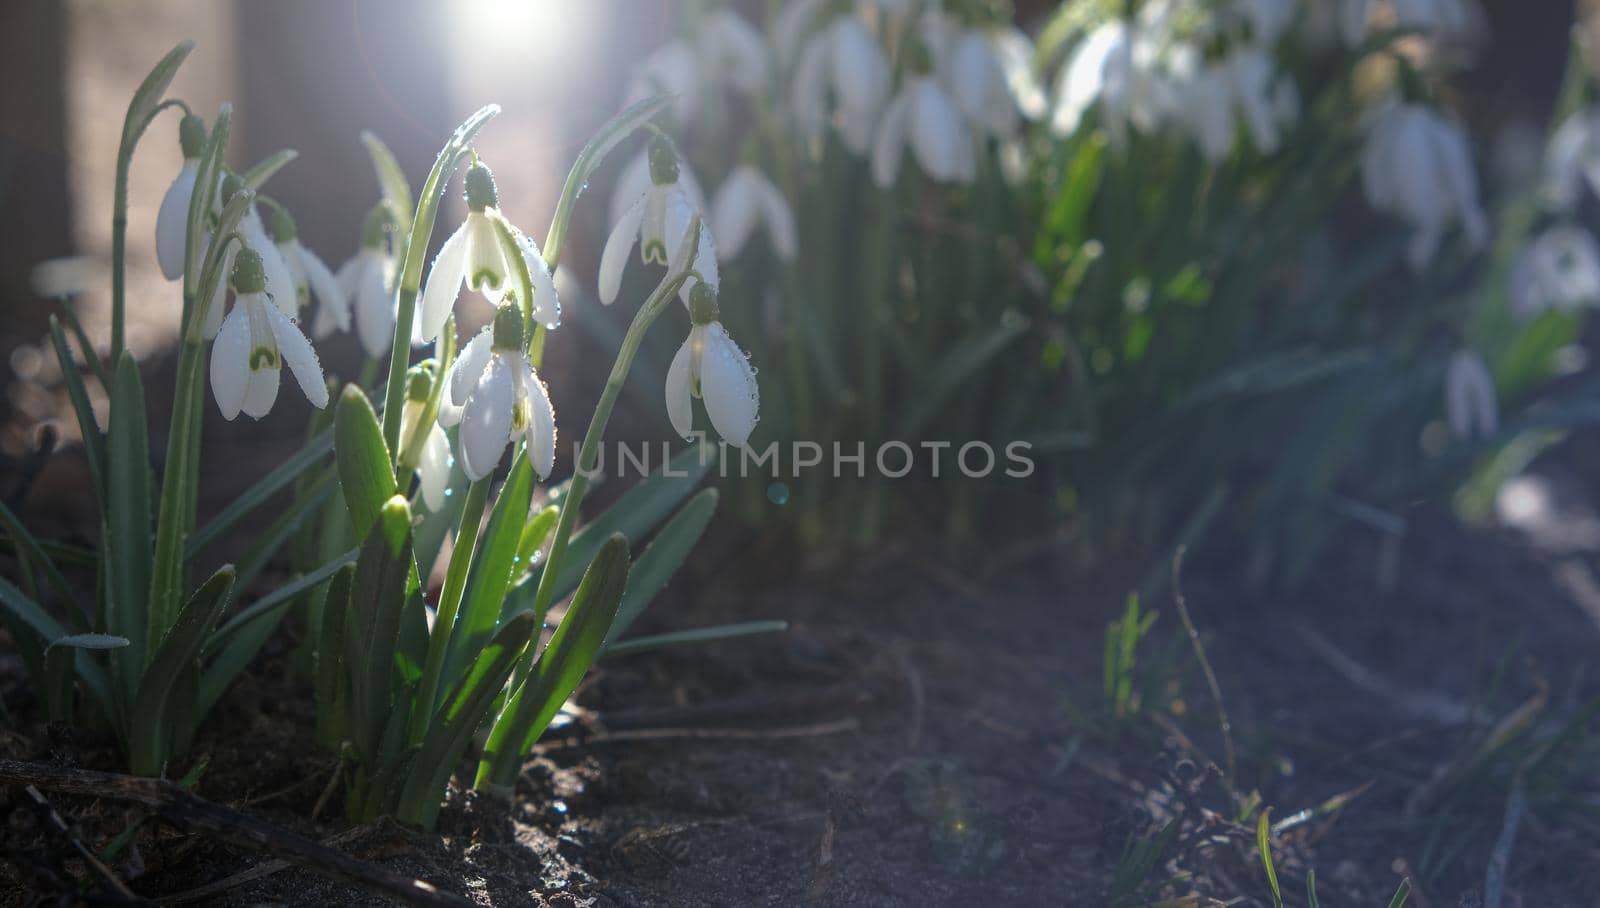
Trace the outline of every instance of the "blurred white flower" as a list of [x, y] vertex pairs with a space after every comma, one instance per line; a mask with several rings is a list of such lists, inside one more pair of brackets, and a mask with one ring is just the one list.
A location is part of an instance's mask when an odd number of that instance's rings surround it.
[[320, 309], [313, 324], [313, 334], [320, 339], [336, 330], [348, 330], [352, 307], [357, 335], [365, 352], [371, 357], [379, 358], [387, 355], [393, 341], [395, 309], [391, 287], [395, 266], [379, 232], [376, 244], [368, 243], [366, 237], [359, 251], [338, 270], [336, 277], [348, 306], [342, 310], [325, 306]]
[[790, 101], [798, 132], [808, 143], [820, 140], [832, 114], [835, 125], [845, 146], [857, 155], [866, 153], [880, 112], [889, 94], [891, 69], [888, 57], [860, 20], [852, 16], [838, 16], [810, 38], [801, 52], [790, 86]]
[[711, 222], [714, 234], [719, 238], [721, 255], [730, 258], [736, 256], [757, 227], [764, 225], [773, 249], [783, 261], [792, 261], [798, 253], [797, 229], [793, 213], [787, 200], [779, 189], [759, 170], [747, 165], [740, 165], [730, 174], [717, 191], [711, 211]]
[[[616, 222], [603, 248], [599, 267], [598, 290], [602, 303], [608, 305], [616, 300], [630, 250], [637, 241], [643, 262], [666, 266], [675, 261], [697, 208], [689, 200], [680, 185], [681, 164], [671, 143], [663, 137], [653, 136], [648, 146], [650, 185], [633, 202]], [[720, 281], [715, 248], [710, 229], [702, 227], [693, 268], [715, 290]], [[692, 288], [700, 281], [692, 277], [681, 286], [680, 295], [686, 303]]]
[[747, 356], [729, 336], [717, 317], [717, 305], [714, 291], [698, 285], [690, 301], [692, 327], [687, 339], [674, 356], [666, 375], [665, 396], [669, 418], [675, 431], [689, 439], [692, 432], [692, 396], [702, 399], [713, 427], [729, 444], [745, 447], [759, 417], [759, 389], [754, 371]]
[[1493, 378], [1482, 358], [1474, 351], [1463, 349], [1453, 355], [1447, 371], [1445, 387], [1447, 421], [1453, 434], [1461, 440], [1492, 437], [1498, 430], [1497, 395]]
[[[450, 450], [448, 437], [436, 418], [425, 427], [426, 435], [421, 444], [416, 471], [423, 500], [429, 510], [436, 513], [442, 510], [446, 500], [445, 494], [453, 461]], [[402, 410], [401, 427], [402, 451], [413, 448], [417, 432], [425, 430], [421, 423], [433, 382], [426, 373], [415, 373], [408, 377], [407, 395]]]
[[532, 367], [522, 346], [522, 318], [514, 305], [504, 305], [498, 310], [494, 322], [468, 342], [453, 365], [440, 398], [439, 423], [448, 426], [459, 423], [458, 444], [462, 468], [470, 480], [479, 481], [494, 471], [508, 443], [516, 432], [524, 435], [531, 466], [541, 479], [548, 478], [553, 468], [556, 434], [553, 410], [546, 387]]
[[651, 96], [664, 93], [677, 95], [672, 104], [673, 115], [679, 123], [689, 122], [698, 111], [700, 99], [700, 76], [696, 50], [685, 40], [680, 38], [667, 42], [650, 53], [634, 71], [625, 93], [625, 107]]
[[699, 58], [702, 66], [725, 78], [732, 87], [748, 96], [758, 96], [767, 86], [771, 60], [766, 42], [760, 31], [731, 9], [724, 6], [712, 12], [703, 22], [698, 36]]
[[221, 325], [212, 347], [209, 371], [214, 396], [223, 416], [232, 421], [241, 411], [258, 420], [270, 411], [278, 392], [280, 367], [286, 363], [309, 401], [318, 408], [327, 406], [328, 393], [317, 356], [309, 341], [275, 303], [266, 299], [262, 256], [248, 247], [236, 254], [229, 282], [233, 285], [238, 298]]
[[508, 227], [530, 276], [534, 294], [533, 317], [538, 324], [553, 325], [558, 322], [560, 309], [549, 269], [535, 243], [501, 215], [491, 172], [480, 161], [470, 166], [465, 179], [465, 193], [469, 210], [463, 224], [445, 240], [432, 264], [417, 312], [415, 339], [426, 342], [438, 337], [463, 287], [479, 291], [490, 303], [498, 305], [510, 288], [514, 266], [507, 258], [496, 221]]
[[336, 318], [339, 311], [343, 311], [348, 323], [348, 303], [335, 277], [320, 257], [300, 243], [295, 222], [285, 209], [280, 206], [274, 210], [272, 217], [272, 234], [275, 245], [294, 278], [297, 311], [308, 305], [314, 294], [321, 310], [331, 310]]
[[1592, 107], [1572, 113], [1556, 130], [1545, 153], [1542, 191], [1548, 204], [1562, 210], [1570, 209], [1578, 203], [1585, 182], [1595, 194], [1600, 195], [1600, 107]]
[[928, 10], [921, 22], [921, 37], [934, 62], [937, 75], [968, 122], [978, 133], [1004, 140], [1015, 136], [1023, 118], [1040, 119], [1049, 105], [1045, 93], [1032, 71], [1033, 42], [1015, 27], [965, 27], [937, 10]]
[[689, 122], [699, 111], [706, 94], [721, 82], [748, 96], [759, 95], [767, 87], [771, 56], [761, 33], [731, 9], [719, 8], [706, 17], [695, 35], [673, 39], [653, 51], [635, 68], [625, 93], [628, 105], [655, 94], [670, 93], [677, 96], [673, 104], [674, 115], [680, 123]]
[[1069, 135], [1078, 129], [1085, 114], [1093, 107], [1097, 107], [1100, 123], [1114, 147], [1126, 145], [1130, 128], [1148, 132], [1159, 122], [1161, 88], [1155, 72], [1157, 46], [1140, 35], [1141, 27], [1120, 19], [1102, 23], [1076, 46], [1057, 79], [1055, 104], [1051, 113], [1050, 129], [1059, 136]]
[[156, 229], [156, 244], [158, 261], [164, 277], [171, 282], [183, 276], [185, 266], [188, 216], [197, 178], [199, 161], [206, 137], [203, 121], [192, 114], [186, 114], [180, 123], [180, 145], [184, 159], [179, 172], [165, 193], [159, 208]]
[[1408, 261], [1413, 271], [1421, 271], [1430, 264], [1447, 229], [1458, 222], [1471, 249], [1481, 249], [1489, 239], [1489, 224], [1479, 200], [1477, 178], [1467, 137], [1458, 125], [1430, 107], [1413, 103], [1393, 103], [1377, 115], [1362, 153], [1361, 168], [1365, 194], [1371, 207], [1393, 214], [1412, 225], [1413, 237], [1408, 249]]
[[1549, 309], [1568, 311], [1581, 307], [1600, 305], [1600, 246], [1589, 231], [1573, 225], [1557, 225], [1542, 232], [1518, 255], [1511, 274], [1509, 290], [1514, 314], [1520, 319], [1531, 319]]
[[971, 182], [976, 174], [974, 142], [955, 103], [937, 80], [929, 75], [911, 76], [885, 111], [877, 129], [871, 160], [872, 177], [879, 188], [891, 188], [896, 180], [901, 160], [908, 145], [924, 173], [937, 182]]
[[1236, 134], [1235, 113], [1242, 117], [1256, 148], [1264, 154], [1274, 154], [1281, 145], [1281, 128], [1293, 122], [1299, 111], [1298, 92], [1287, 74], [1278, 74], [1270, 54], [1253, 45], [1239, 45], [1221, 60], [1200, 65], [1190, 78], [1178, 84], [1189, 102], [1184, 105], [1190, 130], [1206, 158], [1215, 164], [1225, 159], [1232, 148]]

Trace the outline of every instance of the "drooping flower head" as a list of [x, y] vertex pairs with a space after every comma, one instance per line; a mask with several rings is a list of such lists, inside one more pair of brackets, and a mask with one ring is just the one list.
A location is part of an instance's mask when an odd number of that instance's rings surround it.
[[1512, 270], [1509, 289], [1513, 312], [1520, 319], [1531, 319], [1548, 310], [1569, 311], [1582, 307], [1600, 305], [1600, 245], [1588, 231], [1578, 226], [1563, 224], [1544, 230], [1518, 256]]
[[[417, 338], [426, 343], [438, 337], [463, 286], [481, 293], [492, 304], [498, 305], [513, 285], [517, 263], [507, 255], [519, 255], [527, 269], [534, 292], [532, 302], [534, 322], [554, 328], [559, 322], [560, 307], [548, 266], [534, 241], [513, 226], [500, 211], [492, 171], [480, 161], [474, 161], [465, 175], [465, 194], [469, 212], [460, 227], [445, 241], [431, 267], [417, 316]], [[516, 251], [506, 250], [499, 231], [502, 226], [511, 234]]]
[[1393, 103], [1378, 115], [1371, 129], [1360, 163], [1367, 202], [1377, 209], [1393, 214], [1412, 225], [1413, 237], [1408, 250], [1408, 261], [1414, 271], [1423, 270], [1432, 260], [1448, 227], [1459, 224], [1470, 247], [1477, 250], [1488, 242], [1489, 224], [1479, 200], [1476, 173], [1467, 139], [1460, 127], [1432, 108], [1418, 103]]
[[758, 226], [764, 226], [773, 249], [781, 260], [792, 261], [798, 254], [797, 227], [792, 209], [783, 194], [761, 171], [750, 165], [741, 165], [731, 172], [716, 193], [711, 209], [711, 223], [720, 243], [720, 253], [730, 258], [737, 255]]
[[1498, 415], [1497, 396], [1493, 377], [1480, 355], [1469, 349], [1462, 349], [1453, 356], [1447, 370], [1445, 388], [1447, 421], [1454, 435], [1461, 440], [1492, 437], [1498, 429]]
[[336, 272], [336, 280], [347, 304], [343, 310], [324, 305], [319, 309], [313, 327], [314, 335], [320, 339], [337, 330], [348, 331], [353, 313], [356, 332], [363, 349], [371, 358], [387, 357], [393, 341], [395, 318], [395, 299], [391, 290], [396, 268], [386, 235], [392, 217], [385, 206], [377, 205], [369, 212], [364, 224], [360, 249]]
[[[676, 150], [668, 139], [658, 134], [652, 136], [648, 145], [650, 185], [626, 210], [616, 223], [602, 251], [598, 280], [598, 291], [602, 303], [611, 304], [617, 297], [630, 250], [637, 242], [643, 263], [665, 266], [676, 260], [696, 210], [680, 186], [680, 164]], [[702, 229], [693, 266], [696, 276], [684, 283], [679, 295], [687, 302], [692, 288], [703, 280], [715, 288], [720, 282], [715, 249], [708, 230]]]
[[[422, 422], [435, 380], [430, 362], [412, 367], [407, 374], [406, 396], [402, 411], [400, 436], [402, 453], [416, 451], [415, 468], [423, 501], [430, 511], [437, 512], [443, 509], [453, 459], [450, 451], [448, 437], [436, 419], [423, 426]], [[420, 440], [417, 435], [426, 432]]]
[[[224, 275], [232, 275], [237, 256], [244, 248], [253, 251], [260, 257], [260, 266], [265, 278], [264, 294], [290, 319], [298, 316], [297, 297], [293, 273], [270, 237], [252, 201], [238, 222], [237, 233], [243, 244], [229, 243], [225, 249], [222, 263]], [[207, 309], [202, 331], [207, 338], [214, 338], [222, 323], [229, 280], [219, 280]], [[214, 211], [218, 213], [236, 194], [244, 189], [244, 182], [236, 175], [228, 174], [220, 182]], [[202, 244], [202, 252], [212, 241], [220, 241], [215, 237], [208, 237]]]
[[318, 408], [327, 406], [328, 392], [316, 354], [310, 343], [278, 305], [266, 297], [266, 279], [261, 255], [248, 246], [236, 253], [229, 281], [236, 295], [236, 302], [222, 323], [212, 347], [209, 371], [214, 396], [225, 419], [233, 420], [241, 411], [259, 420], [269, 412], [277, 396], [281, 366], [286, 363], [309, 401]]
[[500, 305], [493, 322], [464, 346], [447, 379], [439, 411], [439, 423], [446, 426], [459, 424], [458, 447], [462, 467], [468, 478], [476, 482], [495, 470], [509, 440], [519, 433], [525, 438], [530, 464], [541, 479], [548, 477], [553, 469], [556, 435], [553, 409], [545, 386], [530, 362], [523, 344], [522, 312], [513, 304]]
[[688, 338], [677, 352], [668, 369], [665, 385], [666, 406], [673, 429], [686, 439], [692, 437], [693, 397], [702, 399], [713, 427], [730, 445], [746, 446], [759, 417], [759, 390], [754, 369], [747, 356], [729, 336], [719, 320], [717, 292], [703, 284], [697, 284], [688, 303], [692, 325]]
[[925, 174], [937, 182], [970, 182], [976, 175], [975, 141], [956, 103], [931, 71], [932, 63], [926, 48], [919, 45], [913, 48], [912, 72], [884, 112], [877, 128], [871, 159], [874, 182], [881, 188], [890, 188], [897, 178], [900, 162], [908, 148]]
[[343, 331], [349, 327], [349, 304], [334, 275], [320, 257], [303, 245], [298, 238], [297, 226], [289, 211], [278, 205], [272, 213], [271, 230], [276, 247], [294, 278], [297, 310], [302, 310], [311, 303], [314, 294], [319, 307], [319, 317], [324, 310]]
[[801, 52], [790, 85], [790, 103], [800, 135], [811, 143], [820, 140], [831, 116], [844, 145], [855, 154], [866, 154], [877, 118], [889, 94], [892, 70], [884, 49], [855, 14], [839, 14], [811, 36]]
[[199, 160], [206, 137], [204, 123], [197, 115], [186, 114], [180, 123], [180, 144], [184, 160], [179, 172], [165, 193], [159, 209], [156, 228], [156, 244], [158, 261], [164, 277], [171, 282], [183, 277], [186, 255], [188, 215], [198, 173]]

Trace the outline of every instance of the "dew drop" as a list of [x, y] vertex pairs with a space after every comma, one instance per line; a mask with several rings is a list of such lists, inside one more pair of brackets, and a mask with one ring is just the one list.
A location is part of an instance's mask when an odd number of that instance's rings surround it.
[[786, 483], [779, 481], [769, 484], [767, 491], [767, 496], [772, 503], [782, 506], [789, 500], [790, 494], [790, 489]]

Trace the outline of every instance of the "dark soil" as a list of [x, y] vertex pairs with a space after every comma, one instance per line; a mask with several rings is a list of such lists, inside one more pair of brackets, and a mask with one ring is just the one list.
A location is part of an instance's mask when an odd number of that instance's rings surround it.
[[[1600, 638], [1572, 591], [1582, 555], [1549, 553], [1501, 533], [1469, 532], [1428, 511], [1412, 516], [1388, 590], [1377, 579], [1383, 554], [1371, 539], [1353, 534], [1326, 558], [1304, 596], [1250, 596], [1229, 563], [1199, 560], [1184, 570], [1184, 585], [1232, 723], [1233, 777], [1212, 696], [1169, 602], [1140, 651], [1142, 688], [1152, 692], [1132, 718], [1110, 719], [1101, 690], [1103, 634], [1143, 570], [1069, 573], [1049, 544], [996, 552], [958, 572], [902, 547], [823, 564], [800, 564], [780, 540], [725, 529], [647, 616], [645, 631], [774, 616], [792, 621], [789, 634], [608, 660], [581, 691], [573, 719], [549, 734], [522, 774], [515, 803], [454, 792], [434, 834], [385, 823], [347, 831], [336, 792], [312, 819], [336, 766], [313, 742], [311, 697], [285, 638], [229, 693], [194, 750], [210, 759], [197, 792], [394, 869], [493, 905], [1109, 905], [1124, 848], [1178, 821], [1133, 903], [1190, 895], [1243, 904], [1270, 904], [1252, 829], [1234, 824], [1238, 799], [1257, 791], [1277, 821], [1346, 793], [1349, 801], [1274, 836], [1274, 853], [1289, 905], [1303, 904], [1304, 873], [1315, 868], [1323, 905], [1381, 906], [1408, 875], [1416, 906], [1479, 905], [1517, 766], [1600, 686], [1586, 668]], [[1596, 741], [1582, 728], [1525, 778], [1526, 807], [1509, 854], [1503, 906], [1600, 905]], [[268, 861], [268, 856], [150, 823], [112, 868], [143, 896], [186, 894]], [[0, 888], [14, 904], [72, 903], [86, 873], [18, 789], [0, 789], [6, 815]], [[5, 662], [4, 701], [20, 724], [0, 741], [1, 756], [116, 771], [109, 742], [34, 722], [19, 666]], [[292, 867], [194, 900], [206, 904], [384, 904], [384, 898]], [[55, 795], [49, 800], [92, 848], [106, 844], [135, 814], [110, 802]], [[1444, 782], [1430, 782], [1530, 697], [1543, 704], [1530, 731]]]

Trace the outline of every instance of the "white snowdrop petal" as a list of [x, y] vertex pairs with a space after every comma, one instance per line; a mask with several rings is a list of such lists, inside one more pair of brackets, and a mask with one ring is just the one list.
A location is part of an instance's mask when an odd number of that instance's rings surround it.
[[371, 357], [380, 358], [387, 356], [394, 341], [395, 316], [394, 301], [389, 292], [385, 263], [380, 255], [372, 251], [360, 269], [356, 293], [354, 297], [355, 309], [354, 314], [358, 336], [366, 353]]
[[857, 111], [877, 111], [888, 97], [891, 75], [889, 62], [882, 48], [859, 21], [851, 16], [836, 20], [832, 27], [832, 80], [834, 90], [844, 107]]
[[759, 214], [759, 204], [753, 171], [747, 166], [741, 166], [733, 171], [718, 190], [712, 204], [710, 222], [720, 240], [723, 253], [731, 258], [737, 256], [753, 231]]
[[826, 35], [820, 35], [807, 43], [796, 67], [790, 85], [790, 106], [798, 134], [807, 141], [815, 141], [821, 138], [826, 121], [827, 82], [831, 57], [831, 42]]
[[246, 245], [261, 257], [265, 283], [266, 294], [285, 314], [292, 317], [298, 314], [298, 294], [293, 273], [285, 261], [276, 244], [267, 233], [257, 212], [252, 207], [240, 221], [240, 232]]
[[880, 189], [889, 189], [895, 184], [905, 148], [911, 99], [907, 93], [901, 92], [890, 104], [878, 125], [878, 131], [873, 144], [871, 163], [871, 170], [874, 182]]
[[650, 196], [646, 194], [639, 197], [624, 213], [616, 223], [603, 248], [599, 268], [597, 289], [601, 302], [608, 305], [614, 302], [620, 289], [622, 276], [629, 257], [628, 253], [639, 238], [646, 200]]
[[452, 310], [467, 275], [466, 269], [468, 249], [471, 241], [465, 222], [446, 239], [432, 263], [422, 295], [419, 319], [420, 333], [426, 341], [437, 337]]
[[328, 391], [316, 352], [299, 328], [275, 307], [263, 307], [264, 314], [283, 360], [312, 405], [320, 409], [328, 404]]
[[327, 265], [312, 251], [301, 246], [299, 259], [309, 285], [317, 303], [319, 318], [324, 312], [341, 333], [348, 330], [350, 319], [349, 300]]
[[794, 214], [787, 200], [779, 189], [764, 177], [760, 177], [762, 188], [762, 206], [769, 238], [780, 259], [791, 262], [798, 256], [798, 233]]
[[707, 413], [715, 429], [727, 442], [736, 446], [745, 446], [759, 418], [759, 390], [754, 370], [747, 357], [731, 339], [719, 323], [713, 323], [706, 328], [705, 346], [700, 366], [700, 386]]
[[553, 408], [545, 385], [525, 358], [519, 357], [520, 378], [519, 382], [528, 405], [530, 419], [526, 431], [526, 446], [531, 465], [541, 480], [547, 479], [553, 471], [556, 446], [556, 429]]
[[465, 404], [458, 434], [462, 466], [469, 479], [477, 481], [490, 474], [497, 466], [509, 439], [512, 425], [512, 408], [515, 402], [514, 378], [503, 356], [494, 355], [481, 375]]
[[537, 244], [523, 232], [517, 230], [517, 239], [534, 288], [533, 315], [535, 322], [552, 330], [559, 327], [561, 315], [560, 297], [551, 272]]
[[187, 218], [197, 176], [198, 160], [185, 160], [177, 176], [167, 190], [159, 208], [156, 229], [156, 241], [158, 262], [165, 278], [170, 281], [183, 277], [186, 256]]
[[665, 401], [669, 419], [674, 430], [680, 436], [688, 440], [692, 431], [692, 415], [693, 411], [690, 374], [691, 340], [686, 340], [680, 347], [668, 368], [665, 380]]
[[248, 319], [241, 307], [237, 306], [221, 323], [212, 345], [209, 372], [214, 397], [224, 418], [231, 421], [237, 417], [243, 405], [248, 381], [248, 363], [251, 346]]
[[[458, 408], [464, 406], [472, 390], [479, 381], [492, 354], [492, 326], [486, 326], [461, 348], [447, 378], [445, 393], [441, 395], [442, 401], [447, 400]], [[453, 420], [444, 424], [454, 425]]]
[[963, 154], [970, 144], [960, 113], [944, 90], [932, 78], [920, 78], [911, 87], [912, 105], [908, 124], [911, 145], [922, 168], [930, 177], [942, 182], [952, 182], [961, 179], [966, 171]]
[[464, 276], [468, 286], [479, 291], [492, 305], [497, 305], [504, 296], [507, 280], [508, 268], [498, 231], [488, 213], [469, 212], [461, 230], [466, 233], [466, 260], [464, 268]]
[[431, 428], [422, 448], [418, 470], [420, 490], [425, 505], [430, 512], [438, 513], [444, 508], [451, 465], [448, 436], [436, 422]]

